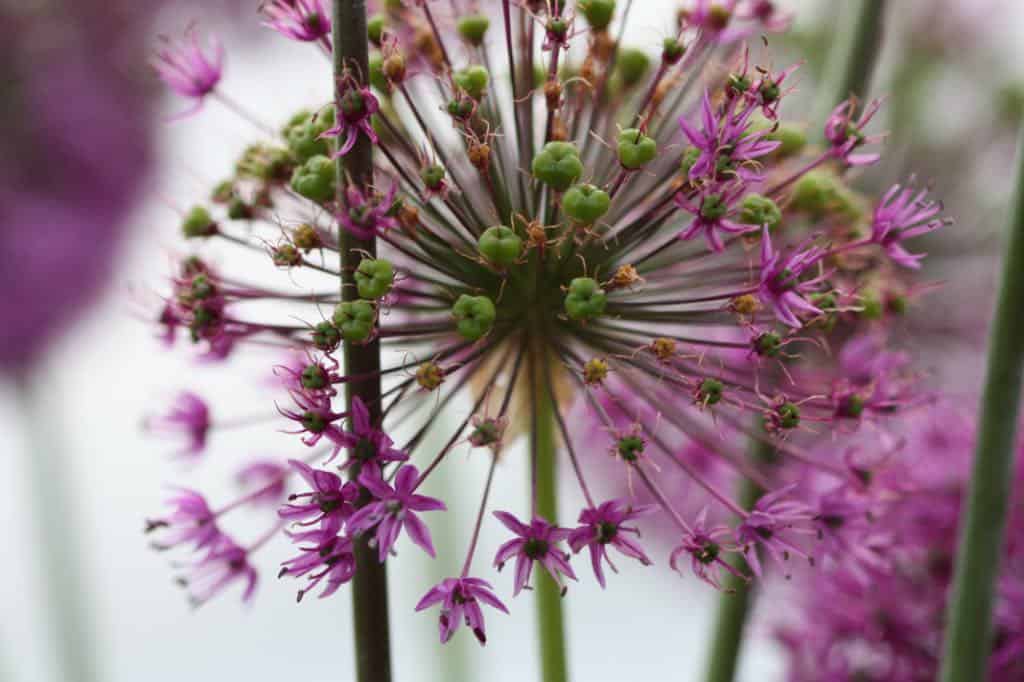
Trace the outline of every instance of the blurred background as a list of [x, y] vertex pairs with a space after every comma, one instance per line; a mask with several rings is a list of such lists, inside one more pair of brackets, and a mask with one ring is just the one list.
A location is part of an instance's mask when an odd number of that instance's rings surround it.
[[[49, 603], [78, 599], [94, 635], [82, 637], [105, 682], [349, 680], [352, 674], [349, 597], [295, 603], [294, 585], [275, 583], [275, 562], [290, 554], [283, 537], [268, 549], [257, 599], [243, 606], [233, 591], [194, 611], [173, 582], [167, 556], [151, 551], [142, 532], [144, 518], [159, 512], [168, 484], [196, 480], [217, 500], [232, 492], [214, 487], [252, 457], [288, 454], [292, 438], [260, 429], [214, 433], [210, 456], [195, 466], [171, 458], [178, 445], [145, 435], [142, 418], [159, 410], [182, 388], [193, 388], [230, 417], [243, 417], [272, 400], [268, 366], [254, 358], [234, 357], [230, 370], [213, 372], [183, 352], [165, 352], [145, 317], [178, 249], [178, 213], [228, 171], [255, 131], [212, 102], [199, 115], [169, 124], [165, 120], [188, 106], [161, 90], [144, 64], [162, 32], [176, 34], [193, 20], [224, 37], [227, 56], [224, 90], [268, 121], [283, 122], [296, 108], [327, 101], [331, 80], [327, 61], [259, 26], [256, 0], [184, 3], [79, 2], [70, 5], [34, 2], [49, 18], [23, 25], [0, 1], [0, 51], [11, 70], [0, 67], [0, 103], [29, 102], [51, 115], [8, 121], [19, 109], [4, 106], [0, 166], [0, 280], [5, 292], [0, 330], [0, 514], [5, 532], [0, 584], [0, 681], [47, 682], [56, 679]], [[970, 394], [979, 382], [983, 336], [994, 283], [996, 246], [1011, 177], [1015, 129], [1024, 110], [1024, 4], [1011, 0], [902, 0], [890, 3], [882, 57], [872, 90], [889, 97], [887, 129], [893, 133], [884, 161], [860, 180], [879, 189], [914, 172], [934, 186], [958, 224], [931, 237], [928, 278], [946, 284], [914, 312], [928, 355], [923, 359], [935, 385]], [[593, 580], [574, 585], [566, 597], [573, 678], [590, 681], [699, 679], [717, 595], [696, 580], [627, 563], [602, 595]], [[482, 650], [462, 632], [448, 648], [437, 644], [436, 613], [415, 614], [411, 607], [429, 586], [457, 569], [486, 462], [464, 457], [448, 481], [452, 528], [431, 524], [440, 554], [432, 563], [412, 554], [389, 564], [397, 680], [531, 680], [536, 673], [531, 596], [519, 598], [512, 616], [488, 614], [488, 646]], [[788, 116], [805, 118], [837, 27], [835, 0], [778, 2], [797, 14], [793, 32], [770, 40], [776, 64], [805, 59]], [[755, 616], [739, 679], [750, 682], [783, 679], [783, 661], [767, 622]], [[626, 42], [653, 44], [672, 29], [678, 1], [646, 0], [637, 4]], [[528, 486], [524, 457], [506, 459], [494, 505], [517, 509]], [[41, 556], [39, 515], [54, 515], [71, 540]], [[80, 576], [84, 589], [71, 596], [46, 589], [47, 575]], [[33, 463], [43, 450], [61, 468], [70, 487]], [[22, 184], [29, 173], [47, 189], [34, 198]], [[491, 556], [499, 538], [485, 533], [480, 556]], [[116, 169], [108, 177], [96, 171], [106, 159]], [[757, 608], [768, 613], [779, 606], [763, 599]]]

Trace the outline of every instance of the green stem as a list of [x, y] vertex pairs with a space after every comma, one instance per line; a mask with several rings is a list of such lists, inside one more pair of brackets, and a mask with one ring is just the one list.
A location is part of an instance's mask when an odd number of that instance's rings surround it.
[[1024, 364], [1024, 317], [1020, 303], [1024, 300], [1024, 131], [1022, 127], [1018, 148], [1017, 188], [1010, 216], [1001, 284], [990, 334], [987, 376], [982, 401], [978, 436], [968, 499], [962, 524], [952, 595], [947, 612], [947, 628], [940, 680], [944, 682], [974, 682], [985, 679], [991, 646], [991, 615], [1005, 527]]
[[[357, 682], [391, 682], [390, 632], [388, 617], [388, 596], [386, 567], [377, 559], [377, 552], [369, 546], [367, 537], [355, 542], [356, 570], [352, 585], [356, 673]], [[341, 98], [345, 91], [345, 83], [354, 81], [365, 87], [368, 77], [368, 44], [365, 0], [333, 0], [333, 59], [337, 116], [341, 116]], [[380, 347], [378, 339], [364, 345], [346, 344], [344, 350], [346, 375], [364, 377], [360, 380], [347, 382], [345, 392], [346, 410], [350, 409], [354, 397], [358, 396], [367, 406], [372, 424], [381, 421]], [[338, 160], [336, 198], [340, 206], [344, 206], [344, 190], [347, 182], [352, 182], [367, 192], [373, 181], [372, 142], [364, 135], [359, 135], [355, 146]], [[362, 252], [372, 257], [376, 254], [376, 239], [361, 240], [347, 232], [338, 225], [341, 265], [341, 297], [343, 301], [356, 300], [358, 296], [354, 280], [354, 273]], [[369, 493], [363, 490], [361, 504], [369, 500]], [[358, 467], [353, 467], [352, 476], [358, 476]]]
[[[534, 451], [536, 513], [553, 524], [558, 524], [557, 489], [557, 451], [555, 429], [555, 407], [552, 397], [546, 387], [548, 382], [544, 374], [550, 369], [544, 359], [544, 350], [537, 350], [531, 370], [534, 374], [532, 382], [534, 397]], [[569, 679], [561, 591], [557, 584], [546, 576], [538, 575], [535, 587], [537, 604], [538, 630], [541, 661], [541, 681], [546, 682], [565, 682]]]
[[48, 395], [36, 381], [24, 375], [17, 377], [16, 396], [26, 437], [25, 443], [32, 449], [26, 453], [26, 464], [29, 474], [29, 499], [35, 502], [30, 516], [35, 521], [38, 540], [35, 547], [39, 554], [39, 563], [44, 591], [43, 601], [47, 608], [47, 625], [54, 635], [54, 644], [51, 650], [55, 674], [64, 682], [94, 682], [100, 679], [95, 659], [96, 645], [87, 605], [88, 595], [82, 573], [80, 523], [82, 519], [74, 510], [75, 490], [66, 455], [55, 433]]
[[864, 98], [867, 94], [875, 64], [881, 50], [882, 20], [885, 12], [886, 0], [854, 0], [847, 5], [840, 27], [851, 27], [837, 38], [837, 45], [830, 53], [823, 86], [820, 90], [817, 112], [814, 121], [819, 122], [824, 121], [835, 106], [850, 96]]
[[[754, 599], [754, 586], [729, 573], [723, 581], [723, 590], [720, 596], [715, 626], [705, 678], [706, 682], [732, 682], [736, 674], [746, 622]], [[744, 509], [750, 510], [764, 491], [750, 479], [742, 479], [739, 488], [739, 502]], [[767, 461], [775, 454], [770, 445], [762, 441], [755, 441], [752, 445], [752, 456], [755, 461]], [[733, 563], [737, 568], [746, 569], [746, 562], [738, 555]]]

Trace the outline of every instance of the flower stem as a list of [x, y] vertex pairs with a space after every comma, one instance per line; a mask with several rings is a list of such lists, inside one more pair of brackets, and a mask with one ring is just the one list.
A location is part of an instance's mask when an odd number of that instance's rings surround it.
[[1024, 131], [1022, 127], [1018, 148], [1017, 188], [1011, 210], [1000, 291], [990, 332], [988, 363], [970, 489], [962, 521], [952, 595], [947, 611], [947, 628], [940, 679], [944, 682], [969, 682], [986, 679], [987, 664], [991, 649], [991, 621], [993, 601], [1003, 541], [1024, 364], [1024, 317], [1021, 313], [1021, 303], [1024, 299]]
[[[723, 581], [723, 590], [720, 596], [715, 627], [707, 667], [705, 682], [732, 682], [735, 678], [746, 622], [753, 600], [753, 586], [729, 572]], [[744, 509], [750, 510], [764, 491], [754, 481], [744, 478], [739, 485], [739, 502]], [[765, 441], [754, 441], [751, 446], [753, 459], [758, 462], [769, 460], [774, 456], [773, 448]], [[737, 557], [734, 564], [738, 568], [746, 568], [746, 562]]]
[[26, 464], [29, 474], [29, 499], [35, 502], [29, 515], [35, 520], [37, 537], [35, 547], [39, 554], [39, 564], [44, 592], [43, 601], [47, 607], [47, 624], [53, 635], [53, 673], [61, 680], [67, 682], [94, 682], [100, 679], [97, 667], [93, 624], [89, 615], [88, 596], [82, 569], [80, 525], [81, 517], [75, 510], [75, 488], [64, 449], [60, 447], [44, 389], [27, 373], [16, 377], [17, 385], [16, 395], [26, 436], [25, 444], [33, 449], [26, 453]]
[[[533, 420], [533, 435], [534, 489], [536, 513], [554, 524], [558, 524], [557, 493], [557, 459], [555, 405], [547, 387], [546, 373], [550, 370], [542, 348], [534, 356], [531, 371], [535, 377], [531, 381], [534, 397]], [[545, 575], [538, 575], [536, 582], [536, 593], [542, 682], [565, 682], [569, 680], [561, 592], [559, 586]]]
[[[355, 547], [356, 571], [352, 583], [355, 656], [358, 682], [391, 682], [390, 636], [386, 569], [364, 539], [359, 539]], [[365, 0], [334, 0], [332, 17], [334, 54], [335, 104], [339, 117], [345, 80], [365, 86], [368, 78], [368, 44]], [[359, 396], [369, 409], [371, 422], [376, 423], [381, 420], [380, 350], [379, 341], [375, 339], [363, 345], [345, 344], [344, 354], [346, 375], [362, 378], [345, 384], [346, 410], [350, 409], [354, 397]], [[354, 147], [338, 160], [336, 198], [340, 206], [344, 205], [344, 188], [349, 181], [365, 189], [373, 183], [372, 145], [366, 135], [360, 135]], [[355, 300], [358, 296], [354, 281], [354, 273], [361, 253], [376, 255], [376, 238], [361, 239], [342, 229], [338, 224], [341, 265], [341, 297], [343, 301]], [[353, 477], [358, 475], [358, 467], [353, 467]], [[369, 494], [363, 491], [364, 503]]]
[[850, 27], [843, 36], [838, 36], [839, 42], [830, 54], [825, 73], [824, 85], [819, 96], [818, 107], [814, 121], [823, 122], [835, 106], [850, 96], [864, 98], [867, 94], [875, 64], [881, 50], [882, 22], [887, 0], [857, 0], [850, 3], [840, 25]]

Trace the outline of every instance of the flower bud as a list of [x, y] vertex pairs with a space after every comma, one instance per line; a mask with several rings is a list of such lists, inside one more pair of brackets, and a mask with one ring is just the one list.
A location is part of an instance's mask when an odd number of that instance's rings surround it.
[[382, 65], [382, 72], [386, 79], [391, 83], [396, 84], [400, 84], [405, 80], [406, 72], [406, 61], [404, 55], [398, 52], [394, 52], [385, 58]]
[[569, 217], [580, 224], [591, 225], [603, 216], [609, 209], [611, 200], [608, 194], [594, 185], [586, 184], [579, 184], [571, 187], [566, 191], [562, 199], [562, 208]]
[[419, 366], [415, 374], [415, 378], [418, 385], [426, 391], [432, 391], [441, 386], [445, 378], [445, 371], [441, 366], [434, 362], [428, 361]]
[[273, 264], [278, 267], [294, 267], [302, 264], [302, 256], [297, 248], [292, 243], [284, 243], [272, 248], [271, 255]]
[[660, 337], [653, 340], [648, 348], [654, 356], [661, 362], [668, 362], [672, 360], [676, 353], [677, 345], [673, 339], [665, 337]]
[[311, 390], [321, 390], [330, 386], [330, 380], [326, 372], [320, 365], [313, 363], [306, 366], [300, 374], [300, 382], [303, 388]]
[[567, 189], [582, 175], [583, 167], [578, 151], [572, 143], [559, 141], [548, 142], [539, 153], [534, 157], [531, 168], [533, 176], [541, 182], [550, 186], [557, 191], [563, 192]]
[[585, 363], [583, 369], [583, 380], [588, 385], [601, 385], [607, 377], [609, 371], [609, 367], [607, 361], [601, 358], [593, 358]]
[[254, 214], [253, 207], [248, 204], [239, 197], [233, 197], [229, 203], [228, 208], [228, 217], [232, 220], [247, 220], [252, 218]]
[[354, 275], [359, 296], [364, 299], [376, 300], [381, 298], [389, 293], [393, 285], [395, 273], [390, 260], [365, 258], [360, 262]]
[[639, 129], [624, 129], [619, 135], [618, 142], [618, 155], [620, 163], [624, 168], [631, 170], [637, 170], [653, 160], [657, 154], [657, 145], [654, 139], [643, 134]]
[[296, 227], [293, 231], [291, 237], [292, 245], [306, 253], [323, 247], [323, 240], [318, 230], [310, 224], [305, 223]]
[[496, 309], [491, 299], [485, 296], [471, 296], [463, 293], [452, 307], [452, 314], [455, 319], [458, 333], [464, 338], [470, 341], [477, 341], [490, 332], [496, 318]]
[[595, 279], [588, 277], [579, 277], [571, 280], [564, 302], [564, 307], [567, 314], [572, 320], [583, 321], [593, 319], [603, 314], [607, 301], [606, 293]]
[[363, 343], [369, 340], [372, 334], [375, 320], [375, 311], [371, 302], [364, 300], [342, 302], [336, 307], [332, 317], [333, 324], [339, 331], [342, 339], [351, 343]]
[[557, 109], [560, 103], [563, 90], [562, 82], [553, 79], [545, 82], [543, 89], [548, 110], [549, 109]]

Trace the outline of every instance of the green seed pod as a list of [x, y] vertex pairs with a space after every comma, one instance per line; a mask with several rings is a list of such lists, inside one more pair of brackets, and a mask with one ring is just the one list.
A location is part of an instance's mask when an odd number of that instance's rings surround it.
[[369, 74], [369, 81], [372, 87], [381, 93], [389, 93], [388, 80], [384, 73], [384, 62], [383, 57], [379, 54], [372, 54], [369, 58], [368, 64]]
[[360, 298], [374, 300], [379, 299], [389, 293], [393, 285], [395, 275], [393, 266], [389, 260], [365, 258], [359, 263], [354, 276]]
[[566, 191], [562, 200], [562, 208], [568, 216], [577, 222], [587, 225], [593, 224], [607, 212], [610, 206], [610, 198], [608, 194], [594, 185], [586, 184], [579, 184], [573, 186]]
[[478, 65], [474, 65], [453, 73], [453, 79], [456, 85], [472, 99], [479, 101], [486, 93], [489, 82], [489, 73], [485, 67]]
[[217, 232], [217, 225], [213, 220], [208, 210], [201, 206], [195, 206], [186, 214], [182, 222], [182, 232], [185, 238], [189, 239], [194, 238], [209, 237]]
[[474, 46], [480, 46], [482, 43], [490, 24], [489, 18], [484, 15], [479, 14], [475, 14], [464, 17], [457, 22], [457, 30], [460, 36], [468, 43]]
[[583, 321], [593, 319], [603, 314], [607, 301], [606, 293], [595, 279], [587, 277], [579, 277], [571, 280], [564, 304], [566, 313], [572, 320]]
[[318, 155], [310, 158], [305, 163], [294, 170], [291, 181], [291, 188], [302, 196], [317, 202], [323, 203], [333, 198], [335, 193], [336, 171], [335, 162], [325, 156]]
[[662, 60], [668, 64], [675, 64], [679, 62], [685, 53], [685, 46], [682, 42], [672, 37], [668, 37], [663, 42]]
[[616, 450], [620, 458], [627, 462], [631, 463], [636, 462], [643, 453], [645, 448], [645, 443], [641, 437], [637, 435], [629, 435], [619, 439], [616, 444]]
[[382, 14], [375, 14], [367, 19], [367, 35], [371, 43], [379, 47], [381, 46], [387, 25], [387, 17]]
[[790, 402], [785, 402], [778, 406], [776, 410], [776, 417], [775, 422], [779, 428], [786, 429], [793, 429], [798, 427], [800, 422], [800, 410], [798, 406]]
[[496, 318], [496, 309], [491, 299], [485, 296], [471, 296], [463, 293], [452, 307], [452, 314], [455, 319], [458, 333], [464, 338], [470, 341], [476, 341], [485, 336], [491, 329]]
[[312, 335], [312, 340], [313, 344], [317, 349], [325, 351], [332, 351], [338, 347], [341, 342], [341, 333], [334, 325], [327, 321], [324, 321], [317, 324], [314, 328]]
[[510, 228], [503, 225], [489, 227], [481, 236], [478, 241], [478, 249], [482, 256], [490, 262], [504, 268], [512, 266], [520, 258], [523, 248], [523, 240]]
[[640, 129], [624, 129], [620, 134], [618, 140], [618, 155], [620, 163], [626, 169], [635, 170], [642, 167], [654, 159], [657, 154], [657, 145], [654, 139], [641, 133]]
[[780, 146], [772, 153], [778, 158], [788, 158], [796, 155], [801, 152], [806, 145], [807, 141], [807, 137], [804, 131], [794, 126], [788, 125], [779, 125], [777, 129], [767, 134], [764, 139], [781, 142]]
[[563, 192], [567, 189], [582, 175], [583, 165], [579, 158], [579, 152], [572, 143], [557, 141], [547, 143], [544, 147], [534, 158], [531, 168], [533, 176], [541, 182], [550, 186], [557, 191]]
[[288, 149], [299, 164], [303, 164], [314, 156], [328, 156], [330, 152], [329, 140], [317, 138], [326, 129], [321, 124], [319, 120], [315, 121], [311, 117], [288, 127], [285, 132], [285, 138]]
[[247, 220], [253, 218], [253, 208], [239, 197], [235, 197], [230, 200], [228, 207], [228, 217], [232, 220]]
[[766, 196], [751, 193], [745, 196], [740, 202], [741, 210], [738, 222], [751, 225], [766, 226], [770, 229], [774, 229], [781, 221], [781, 211], [775, 202]]
[[753, 344], [754, 351], [761, 356], [770, 357], [774, 357], [778, 355], [782, 348], [782, 340], [780, 336], [773, 332], [763, 332], [754, 339]]
[[717, 404], [722, 398], [724, 386], [721, 381], [713, 378], [704, 378], [698, 386], [696, 397], [698, 402], [708, 406]]
[[300, 383], [304, 388], [312, 390], [321, 390], [329, 386], [329, 378], [326, 371], [319, 364], [309, 364], [303, 370], [300, 375]]
[[613, 19], [616, 5], [615, 0], [578, 0], [576, 8], [580, 12], [591, 27], [597, 31], [602, 31], [607, 29]]
[[332, 317], [333, 324], [339, 331], [341, 336], [346, 342], [355, 343], [361, 343], [369, 340], [373, 331], [375, 319], [375, 311], [371, 302], [364, 300], [342, 302], [336, 307]]
[[701, 151], [695, 147], [689, 147], [681, 154], [680, 169], [684, 178], [689, 179], [689, 174], [691, 169], [696, 163], [700, 156]]
[[644, 51], [634, 48], [622, 48], [619, 52], [618, 59], [616, 63], [616, 73], [623, 85], [628, 88], [636, 85], [642, 80], [649, 70], [651, 61], [649, 57]]
[[420, 176], [427, 188], [433, 191], [438, 191], [442, 187], [445, 177], [446, 172], [444, 167], [440, 165], [434, 164], [421, 169]]
[[227, 203], [234, 197], [234, 180], [224, 180], [215, 186], [211, 193], [211, 201], [222, 204]]

